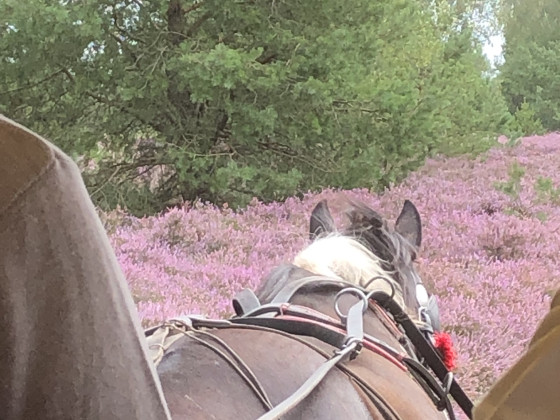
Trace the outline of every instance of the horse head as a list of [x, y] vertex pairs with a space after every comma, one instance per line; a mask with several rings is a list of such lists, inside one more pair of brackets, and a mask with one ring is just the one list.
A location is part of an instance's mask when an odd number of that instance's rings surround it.
[[[439, 410], [445, 409], [452, 419], [452, 409], [447, 398], [453, 380], [419, 327], [435, 316], [423, 317], [431, 301], [413, 265], [421, 245], [422, 231], [419, 213], [411, 201], [406, 201], [395, 223], [391, 224], [364, 203], [347, 201], [346, 224], [338, 230], [325, 200], [312, 210], [309, 227], [311, 243], [295, 256], [291, 262], [275, 268], [263, 281], [254, 293], [247, 288], [233, 300], [237, 317], [226, 320], [179, 319], [180, 331], [157, 346], [168, 350], [161, 352], [158, 370], [172, 414], [180, 416], [198, 410], [228, 418], [244, 410], [247, 418], [257, 418], [251, 413], [266, 412], [258, 419], [268, 420], [289, 414], [287, 418], [337, 418], [341, 416], [356, 418], [446, 418]], [[449, 379], [445, 387], [440, 387], [423, 364], [425, 355], [431, 351], [439, 364], [439, 380]], [[217, 406], [199, 392], [202, 388], [216, 390], [225, 403]], [[161, 330], [166, 338], [177, 326]], [[191, 383], [190, 377], [196, 377], [203, 385]], [[417, 335], [414, 341], [409, 335], [409, 331]], [[305, 399], [315, 389], [314, 398]], [[341, 362], [346, 355], [350, 355], [348, 362]], [[205, 371], [198, 366], [204, 361]], [[331, 401], [342, 402], [332, 406]], [[358, 295], [361, 305], [355, 302]]]
[[[427, 304], [428, 296], [414, 265], [422, 240], [422, 232], [421, 219], [418, 211], [412, 202], [407, 200], [393, 226], [374, 210], [362, 202], [348, 200], [346, 212], [347, 224], [339, 230], [336, 226], [326, 201], [323, 200], [316, 205], [311, 214], [309, 228], [311, 244], [296, 255], [292, 262], [295, 266], [317, 275], [322, 275], [331, 278], [337, 278], [367, 289], [370, 285], [396, 291], [395, 298], [412, 317], [418, 318], [419, 310]], [[264, 283], [261, 293], [275, 285], [266, 284], [275, 280], [269, 278]]]

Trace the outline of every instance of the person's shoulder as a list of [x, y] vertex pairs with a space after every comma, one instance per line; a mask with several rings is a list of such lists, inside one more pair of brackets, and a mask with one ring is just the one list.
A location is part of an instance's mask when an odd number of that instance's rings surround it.
[[557, 289], [552, 299], [551, 306], [551, 308], [560, 307], [560, 289]]
[[[533, 346], [540, 340], [560, 329], [560, 288], [555, 293], [552, 300], [550, 310], [546, 315], [539, 325], [531, 341], [531, 346]], [[559, 345], [559, 351], [560, 349], [560, 342]]]
[[53, 165], [55, 150], [51, 144], [41, 137], [14, 121], [0, 114], [0, 216], [32, 185]]

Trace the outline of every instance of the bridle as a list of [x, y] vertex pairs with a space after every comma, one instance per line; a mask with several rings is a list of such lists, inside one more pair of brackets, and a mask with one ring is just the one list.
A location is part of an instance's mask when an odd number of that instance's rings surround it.
[[[268, 304], [262, 304], [251, 289], [245, 289], [238, 293], [232, 301], [236, 316], [228, 320], [213, 320], [195, 316], [187, 316], [170, 320], [164, 325], [190, 337], [214, 351], [227, 361], [250, 386], [268, 411], [257, 420], [270, 420], [279, 418], [287, 413], [310, 394], [334, 366], [349, 375], [387, 420], [399, 420], [398, 413], [372, 387], [352, 372], [351, 363], [340, 363], [355, 359], [363, 349], [379, 354], [402, 370], [408, 371], [424, 390], [440, 411], [446, 411], [451, 420], [455, 418], [449, 398], [449, 394], [471, 419], [473, 404], [444, 364], [429, 338], [430, 322], [415, 323], [394, 299], [394, 287], [391, 294], [378, 290], [370, 291], [347, 282], [322, 276], [310, 276], [286, 284]], [[312, 348], [324, 356], [326, 360], [294, 393], [273, 408], [264, 390], [251, 370], [229, 346], [215, 335], [202, 330], [215, 328], [240, 328], [266, 330], [288, 336]], [[340, 289], [335, 299], [335, 310], [340, 320], [309, 308], [289, 303], [294, 295], [303, 288], [309, 286], [331, 286]], [[399, 340], [405, 351], [399, 350], [380, 340], [363, 332], [363, 316], [371, 307], [395, 333], [401, 332]], [[339, 309], [338, 300], [343, 294], [351, 294], [359, 298], [350, 308], [346, 314]], [[313, 337], [336, 348], [332, 355], [300, 336]], [[157, 327], [145, 332], [148, 336], [156, 331]]]
[[[293, 323], [302, 319], [329, 325], [325, 320], [326, 315], [289, 304], [289, 302], [298, 291], [307, 286], [333, 285], [341, 288], [335, 299], [335, 310], [340, 319], [345, 332], [344, 339], [339, 337], [338, 342], [328, 341], [339, 350], [324, 363], [330, 368], [344, 359], [353, 360], [364, 347], [384, 355], [387, 359], [409, 371], [432, 400], [440, 411], [447, 411], [449, 417], [454, 420], [454, 414], [449, 398], [450, 394], [468, 417], [472, 418], [472, 403], [443, 362], [433, 345], [429, 335], [433, 332], [433, 323], [440, 327], [436, 300], [431, 298], [419, 309], [420, 322], [414, 322], [394, 299], [395, 288], [392, 282], [382, 277], [369, 280], [368, 286], [375, 280], [385, 280], [391, 286], [392, 294], [377, 290], [370, 291], [342, 280], [319, 276], [310, 276], [286, 284], [276, 295], [269, 304], [261, 305], [258, 299], [250, 289], [244, 289], [233, 299], [233, 305], [237, 315], [232, 321], [238, 323], [266, 326], [301, 335], [311, 335], [326, 342], [331, 334], [317, 331], [305, 333], [306, 328], [290, 328], [283, 320]], [[401, 336], [397, 337], [408, 353], [404, 355], [384, 342], [363, 333], [363, 316], [369, 307], [373, 307], [379, 315], [387, 321], [388, 326], [402, 332]], [[295, 405], [296, 395], [300, 395], [317, 383], [318, 371], [290, 397], [278, 406], [288, 408], [290, 402]], [[347, 292], [359, 297], [359, 301], [352, 306], [347, 314], [343, 314], [338, 307], [338, 298]], [[276, 418], [263, 416], [262, 420]], [[292, 315], [291, 319], [286, 319], [287, 314]], [[273, 416], [279, 416], [279, 409]], [[336, 359], [334, 365], [330, 362]]]

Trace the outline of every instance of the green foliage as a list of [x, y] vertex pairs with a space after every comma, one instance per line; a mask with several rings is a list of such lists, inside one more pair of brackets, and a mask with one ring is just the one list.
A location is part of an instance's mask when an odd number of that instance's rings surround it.
[[535, 183], [535, 190], [540, 201], [546, 203], [560, 204], [560, 187], [556, 187], [552, 179], [545, 177], [539, 177]]
[[560, 22], [560, 3], [556, 0], [540, 0], [533, 2], [514, 0], [507, 0], [503, 8], [502, 15], [505, 39], [504, 55], [505, 61], [500, 70], [504, 96], [512, 113], [525, 110], [529, 115], [529, 110], [534, 113], [535, 127], [530, 122], [528, 127], [523, 127], [524, 121], [520, 122], [519, 130], [523, 135], [533, 131], [540, 132], [539, 121], [546, 130], [554, 131], [560, 129], [560, 67], [560, 33], [558, 29]]
[[95, 201], [101, 208], [123, 207], [136, 214], [152, 213], [182, 200], [202, 200], [242, 207], [255, 196], [264, 201], [279, 200], [291, 195], [328, 186], [344, 188], [365, 187], [382, 188], [402, 179], [428, 156], [439, 153], [476, 153], [488, 147], [488, 141], [510, 118], [496, 83], [484, 76], [489, 69], [471, 25], [476, 2], [468, 2], [468, 9], [447, 7], [444, 2], [435, 2], [428, 10], [420, 0], [350, 1], [319, 0], [274, 2], [256, 0], [243, 2], [167, 0], [144, 2], [59, 2], [6, 0], [0, 3], [0, 74], [0, 111], [54, 140], [62, 149], [83, 160], [85, 180]]
[[514, 199], [518, 199], [521, 188], [521, 182], [525, 174], [525, 169], [518, 162], [514, 162], [511, 166], [508, 171], [509, 179], [503, 182], [496, 182], [494, 185], [496, 189], [503, 192], [509, 196]]
[[531, 135], [540, 134], [544, 134], [545, 131], [540, 120], [536, 115], [536, 113], [532, 105], [526, 102], [523, 102], [520, 108], [514, 113], [514, 118], [510, 120], [509, 124], [506, 125], [509, 135], [514, 138]]

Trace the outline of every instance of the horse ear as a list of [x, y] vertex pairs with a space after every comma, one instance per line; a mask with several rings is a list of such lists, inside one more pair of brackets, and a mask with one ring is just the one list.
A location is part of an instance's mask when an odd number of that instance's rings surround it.
[[336, 231], [334, 220], [331, 215], [329, 208], [328, 208], [326, 200], [321, 200], [316, 206], [313, 210], [311, 215], [310, 222], [310, 239], [313, 240], [318, 236], [325, 233], [330, 233]]
[[395, 226], [395, 230], [412, 244], [419, 248], [421, 244], [422, 238], [421, 218], [417, 209], [411, 201], [405, 200], [403, 208], [397, 219]]

